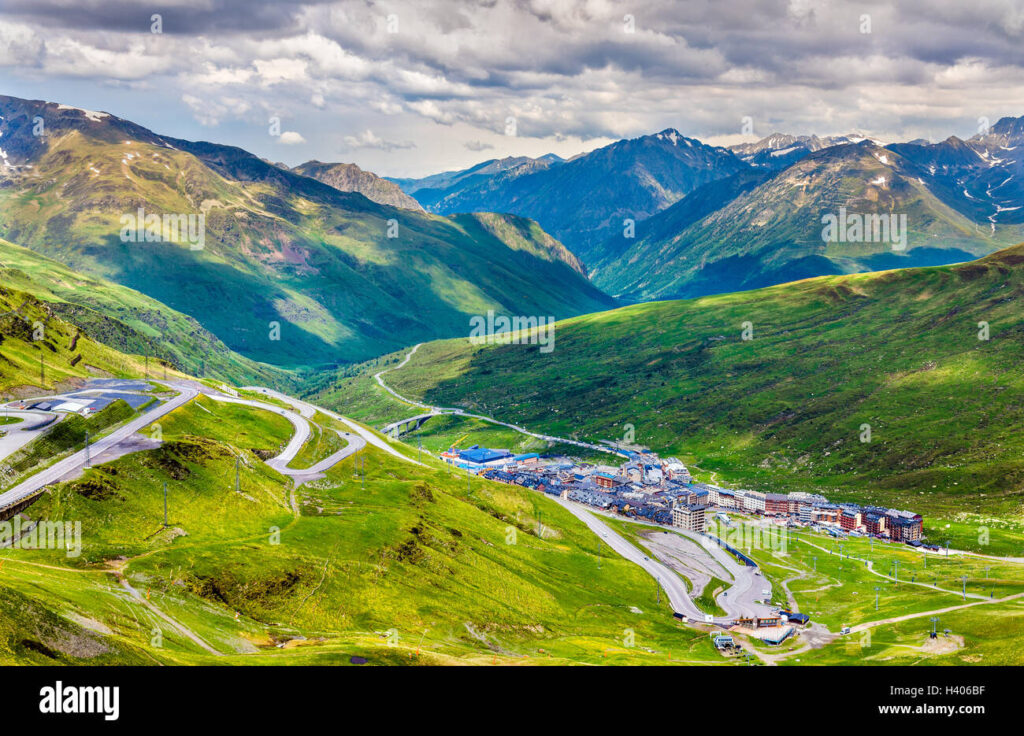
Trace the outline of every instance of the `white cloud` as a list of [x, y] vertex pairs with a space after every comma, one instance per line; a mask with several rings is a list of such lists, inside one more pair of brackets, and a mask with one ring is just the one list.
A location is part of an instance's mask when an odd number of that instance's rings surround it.
[[287, 82], [295, 82], [307, 80], [307, 62], [302, 59], [281, 57], [267, 60], [255, 60], [254, 64], [260, 83], [266, 86]]
[[0, 22], [0, 66], [35, 66], [42, 56], [44, 45], [38, 34], [29, 26], [19, 23], [8, 23]]
[[343, 138], [344, 142], [349, 148], [354, 149], [367, 148], [388, 151], [399, 149], [406, 149], [415, 148], [415, 144], [411, 142], [398, 142], [385, 140], [374, 134], [372, 130], [368, 129], [359, 134], [354, 136], [348, 135]]
[[243, 99], [232, 97], [220, 97], [216, 98], [206, 97], [201, 98], [195, 95], [186, 93], [181, 96], [182, 101], [193, 111], [193, 117], [203, 126], [217, 126], [225, 117], [239, 117], [248, 113], [251, 108], [250, 104]]
[[293, 131], [284, 131], [279, 137], [279, 142], [285, 145], [294, 145], [301, 144], [306, 142], [305, 138], [300, 133]]

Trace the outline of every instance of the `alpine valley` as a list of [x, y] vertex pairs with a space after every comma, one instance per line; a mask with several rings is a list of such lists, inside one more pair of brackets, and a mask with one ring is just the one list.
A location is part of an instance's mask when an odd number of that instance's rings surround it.
[[[505, 156], [424, 177], [383, 177], [326, 150], [277, 164], [235, 146], [166, 136], [115, 115], [48, 101], [0, 98], [0, 663], [54, 665], [332, 664], [443, 665], [1021, 664], [1024, 632], [1024, 378], [1024, 118], [1004, 118], [973, 137], [886, 144], [861, 133], [782, 132], [729, 147], [707, 144], [671, 128], [569, 156]], [[728, 537], [744, 530], [771, 536], [779, 546]]]

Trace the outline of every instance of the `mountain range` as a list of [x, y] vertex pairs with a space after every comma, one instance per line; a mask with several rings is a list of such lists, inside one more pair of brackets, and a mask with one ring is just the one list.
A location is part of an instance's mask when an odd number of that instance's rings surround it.
[[[1006, 118], [965, 142], [954, 137], [936, 145], [920, 140], [887, 146], [861, 133], [833, 136], [773, 134], [758, 141], [725, 148], [711, 147], [672, 130], [615, 143], [568, 160], [496, 159], [462, 171], [397, 182], [429, 210], [448, 213], [481, 209], [512, 212], [535, 219], [581, 257], [596, 285], [624, 301], [693, 296], [753, 288], [813, 276], [965, 261], [1017, 242], [1024, 236], [1023, 184], [1024, 118]], [[886, 239], [831, 241], [823, 237], [823, 217], [906, 217], [905, 241], [895, 247]]]
[[774, 133], [755, 142], [734, 145], [729, 148], [744, 161], [752, 166], [776, 171], [785, 168], [811, 153], [833, 146], [862, 141], [864, 136], [855, 135], [819, 137], [815, 135], [803, 135], [797, 136], [778, 133]]
[[[193, 319], [233, 351], [252, 360], [289, 368], [364, 359], [425, 338], [467, 333], [469, 316], [488, 312], [562, 317], [606, 308], [615, 302], [588, 282], [579, 259], [531, 220], [511, 215], [473, 214], [445, 217], [385, 205], [281, 167], [236, 147], [169, 138], [112, 115], [45, 102], [0, 96], [0, 125], [4, 165], [0, 170], [0, 237], [67, 265], [77, 272], [134, 289]], [[124, 221], [137, 215], [204, 217], [204, 241], [200, 246], [171, 236], [140, 244], [125, 238]]]
[[395, 180], [430, 211], [444, 214], [484, 210], [519, 214], [528, 213], [588, 264], [600, 255], [600, 243], [628, 226], [627, 220], [638, 221], [665, 208], [700, 186], [748, 167], [733, 152], [684, 137], [672, 128], [659, 133], [618, 142], [566, 161], [549, 157], [538, 159], [517, 158], [489, 161], [461, 172], [452, 172], [420, 180]]
[[358, 192], [375, 203], [423, 212], [423, 208], [417, 201], [408, 195], [395, 183], [363, 170], [355, 164], [337, 163], [328, 163], [312, 160], [293, 168], [296, 173], [313, 178], [343, 192]]
[[[232, 146], [167, 137], [115, 116], [54, 103], [0, 96], [0, 266], [50, 273], [62, 287], [37, 290], [126, 325], [137, 337], [119, 347], [162, 357], [180, 368], [285, 381], [289, 370], [363, 361], [413, 343], [466, 334], [470, 317], [489, 312], [564, 318], [638, 301], [692, 297], [758, 288], [806, 278], [973, 260], [1024, 239], [1024, 118], [1005, 118], [971, 138], [884, 145], [862, 134], [828, 137], [779, 134], [729, 148], [710, 146], [671, 129], [615, 143], [575, 157], [509, 157], [420, 179], [384, 179], [353, 164], [310, 161], [291, 169]], [[148, 215], [203, 217], [203, 243], [198, 247], [179, 236], [138, 243], [124, 237], [123, 219]]]
[[[865, 141], [821, 149], [748, 189], [727, 190], [716, 202], [717, 208], [681, 228], [662, 228], [662, 220], [676, 217], [673, 207], [655, 216], [636, 241], [619, 255], [598, 264], [594, 282], [611, 293], [627, 296], [633, 301], [666, 298], [683, 298], [750, 289], [817, 276], [969, 261], [1023, 238], [1019, 228], [1009, 226], [997, 234], [941, 200], [919, 175], [919, 168], [895, 152]], [[829, 214], [864, 228], [861, 235], [826, 232]], [[877, 234], [870, 217], [880, 216]], [[685, 200], [674, 207], [693, 206]]]

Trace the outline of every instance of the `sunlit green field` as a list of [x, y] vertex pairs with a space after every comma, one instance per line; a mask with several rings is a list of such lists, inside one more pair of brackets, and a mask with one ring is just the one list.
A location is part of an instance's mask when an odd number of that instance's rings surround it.
[[[1024, 605], [1024, 564], [962, 555], [927, 555], [906, 545], [849, 538], [838, 542], [829, 536], [801, 529], [777, 538], [777, 543], [758, 543], [756, 534], [744, 535], [752, 544], [740, 545], [758, 562], [764, 578], [772, 583], [774, 603], [783, 609], [792, 606], [785, 588], [792, 593], [800, 612], [808, 614], [815, 627], [825, 626], [834, 636], [824, 647], [808, 648], [802, 633], [775, 647], [745, 636], [746, 643], [774, 664], [909, 664], [922, 662], [948, 664], [1024, 664], [1024, 660], [1011, 642], [1024, 633], [1017, 619]], [[653, 530], [660, 534], [667, 528], [609, 518], [608, 523], [647, 553], [643, 536]], [[941, 643], [924, 644], [936, 616]], [[733, 531], [753, 518], [729, 513]], [[853, 627], [852, 634], [838, 636], [843, 625]], [[871, 560], [875, 575], [864, 562]], [[894, 563], [899, 562], [898, 584]], [[967, 599], [963, 597], [965, 575]]]
[[[28, 513], [35, 519], [80, 521], [83, 535], [82, 555], [69, 558], [62, 550], [0, 550], [0, 587], [31, 602], [0, 626], [0, 652], [4, 661], [39, 662], [193, 663], [198, 662], [341, 663], [357, 653], [376, 663], [598, 663], [718, 662], [719, 658], [702, 633], [680, 629], [646, 573], [605, 549], [598, 552], [592, 533], [557, 504], [526, 489], [449, 475], [437, 462], [419, 469], [371, 447], [364, 451], [366, 478], [351, 457], [330, 471], [325, 479], [298, 489], [262, 462], [257, 453], [283, 444], [289, 432], [277, 414], [201, 399], [164, 419], [162, 448], [126, 456], [51, 490]], [[43, 610], [54, 628], [32, 636], [29, 625]], [[163, 483], [168, 487], [168, 527], [163, 527]], [[186, 630], [219, 654], [213, 654], [181, 631]], [[101, 641], [70, 648], [61, 642]], [[131, 596], [127, 583], [147, 602]]]
[[930, 616], [872, 628], [868, 637], [863, 634], [849, 635], [822, 649], [801, 652], [798, 662], [791, 658], [779, 663], [786, 665], [954, 665], [1019, 666], [1024, 663], [1019, 643], [1024, 634], [1024, 598], [1008, 602], [969, 608], [937, 615], [938, 646], [953, 649], [945, 653], [929, 651], [929, 633], [932, 629]]

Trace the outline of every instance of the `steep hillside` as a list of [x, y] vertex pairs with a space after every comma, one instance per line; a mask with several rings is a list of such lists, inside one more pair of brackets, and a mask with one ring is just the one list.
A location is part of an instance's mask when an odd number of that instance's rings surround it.
[[[609, 292], [634, 300], [688, 297], [761, 287], [821, 275], [966, 261], [1010, 244], [1024, 236], [1019, 228], [1004, 228], [994, 233], [938, 199], [921, 178], [917, 166], [896, 153], [868, 142], [837, 146], [813, 153], [698, 221], [675, 232], [660, 231], [638, 241], [596, 276], [597, 283]], [[859, 224], [861, 234], [835, 228], [827, 235], [827, 216]]]
[[[672, 239], [679, 233], [722, 208], [740, 196], [769, 179], [772, 173], [748, 168], [734, 175], [705, 184], [687, 195], [670, 207], [637, 223], [631, 237], [627, 237], [622, 233], [617, 233], [602, 244], [600, 260], [592, 264], [591, 275], [595, 282], [614, 283], [625, 276], [616, 270], [625, 267], [634, 273], [645, 270], [648, 264], [639, 257], [623, 262], [619, 262], [624, 253], [642, 250], [647, 243], [659, 243]], [[659, 258], [659, 254], [652, 254], [652, 258]]]
[[[77, 316], [87, 327], [83, 328], [64, 317], [59, 305], [38, 299], [32, 294], [9, 287], [6, 280], [0, 287], [0, 396], [18, 395], [24, 388], [38, 394], [40, 388], [48, 390], [68, 385], [75, 380], [98, 376], [133, 377], [144, 375], [145, 361], [143, 356], [125, 354], [98, 341], [91, 336], [95, 332], [117, 333], [130, 342], [143, 342], [146, 338], [123, 324], [98, 313], [86, 314], [87, 310]], [[152, 372], [164, 370], [161, 362], [152, 358], [148, 366]]]
[[667, 207], [703, 184], [734, 174], [748, 167], [728, 150], [709, 146], [668, 129], [656, 134], [617, 142], [562, 163], [543, 160], [531, 160], [486, 176], [478, 174], [464, 178], [438, 196], [435, 188], [405, 189], [431, 210], [442, 213], [481, 211], [510, 212], [537, 220], [543, 228], [563, 242], [589, 266], [603, 257], [600, 244], [614, 233], [622, 231], [625, 218], [639, 221]]
[[376, 203], [393, 207], [422, 211], [422, 207], [416, 200], [404, 193], [398, 185], [371, 172], [365, 171], [355, 164], [335, 163], [328, 163], [312, 160], [293, 168], [296, 173], [316, 179], [341, 191], [359, 193]]
[[[0, 235], [90, 275], [102, 277], [135, 289], [193, 318], [233, 350], [249, 358], [282, 366], [303, 366], [361, 359], [425, 338], [466, 334], [469, 317], [493, 309], [498, 313], [565, 316], [602, 309], [613, 303], [582, 276], [575, 258], [533, 223], [510, 215], [452, 219], [384, 206], [270, 164], [238, 148], [166, 138], [106, 114], [5, 97], [0, 99], [7, 167], [0, 170]], [[181, 230], [172, 233], [160, 220], [153, 238], [140, 243], [130, 236], [151, 231], [130, 228], [142, 214], [182, 216]], [[44, 135], [32, 135], [34, 117], [45, 120]], [[184, 236], [186, 223], [196, 237]]]
[[27, 292], [48, 303], [47, 309], [79, 327], [95, 339], [119, 351], [158, 358], [192, 375], [207, 375], [244, 384], [259, 383], [275, 385], [291, 380], [287, 374], [270, 366], [256, 363], [233, 352], [194, 319], [171, 309], [159, 302], [131, 289], [100, 279], [82, 275], [57, 262], [29, 250], [0, 239], [0, 280], [5, 286]]
[[[721, 471], [726, 478], [764, 489], [826, 489], [847, 497], [938, 508], [1022, 514], [1024, 459], [1019, 428], [1024, 425], [1023, 382], [1019, 369], [1024, 353], [1024, 244], [963, 265], [819, 278], [761, 290], [680, 301], [641, 304], [557, 323], [555, 350], [547, 355], [524, 345], [473, 346], [463, 339], [424, 344], [405, 367], [387, 373], [388, 384], [403, 394], [444, 406], [458, 405], [559, 435], [593, 439], [617, 439], [633, 424], [637, 440], [663, 452], [687, 456], [702, 469]], [[870, 425], [870, 441], [864, 442], [864, 425]]]

